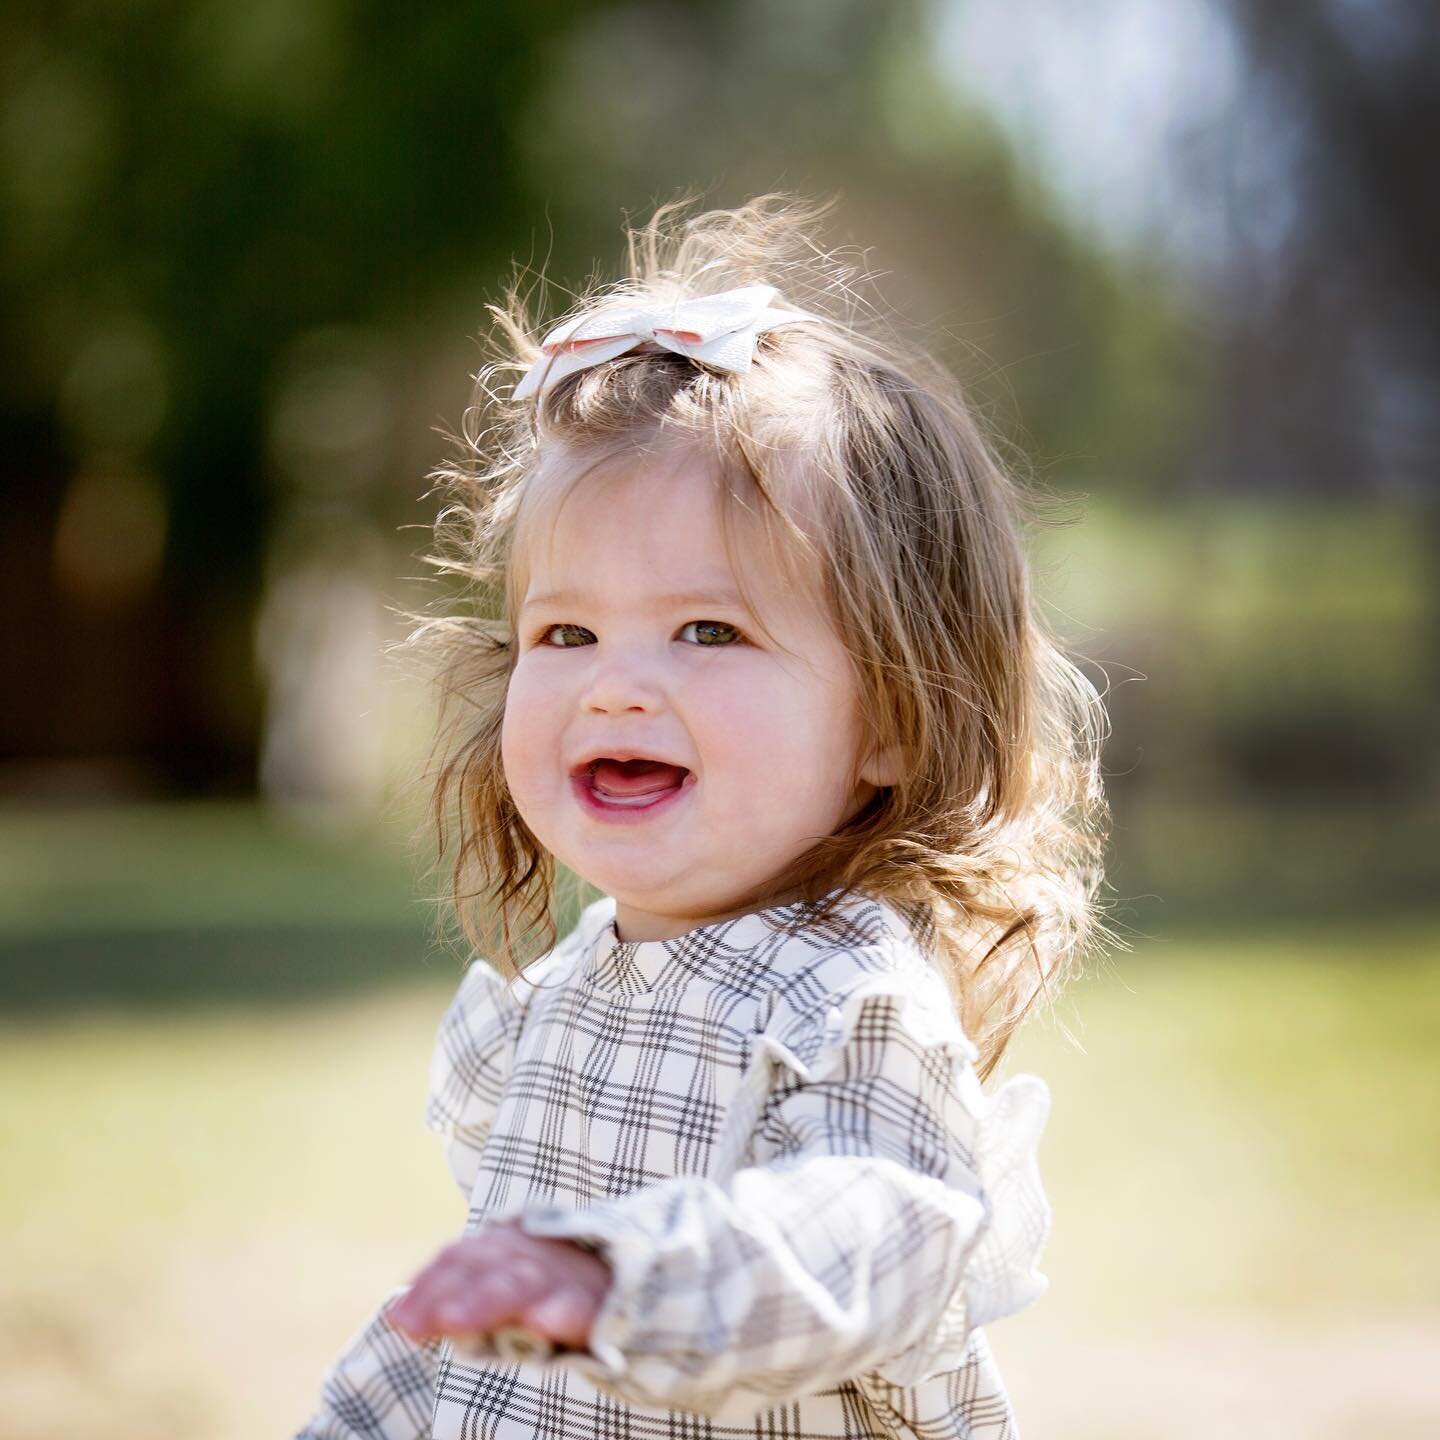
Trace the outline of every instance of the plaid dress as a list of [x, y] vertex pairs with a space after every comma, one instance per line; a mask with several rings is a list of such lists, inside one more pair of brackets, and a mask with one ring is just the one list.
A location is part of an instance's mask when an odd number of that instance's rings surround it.
[[1041, 1081], [1021, 1075], [985, 1097], [943, 980], [927, 958], [927, 930], [890, 905], [851, 895], [828, 920], [801, 903], [706, 925], [674, 940], [620, 943], [611, 900], [595, 902], [564, 941], [509, 985], [482, 961], [471, 966], [440, 1027], [427, 1112], [469, 1205], [468, 1229], [513, 1216], [532, 1234], [569, 1237], [599, 1249], [615, 1277], [592, 1332], [590, 1351], [527, 1364], [411, 1341], [387, 1324], [383, 1306], [326, 1376], [321, 1407], [296, 1440], [533, 1440], [741, 1440], [889, 1437], [1008, 1440], [1016, 1434], [1009, 1403], [979, 1327], [1030, 1303], [1046, 1286], [1035, 1267], [1050, 1217], [1033, 1158], [1049, 1099]]

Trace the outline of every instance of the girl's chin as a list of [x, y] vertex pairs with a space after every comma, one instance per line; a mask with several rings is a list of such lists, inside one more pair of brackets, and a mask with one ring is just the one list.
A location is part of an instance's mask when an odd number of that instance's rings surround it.
[[[745, 905], [734, 906], [727, 895], [696, 893], [693, 884], [694, 874], [705, 869], [705, 862], [697, 857], [693, 864], [684, 864], [684, 857], [676, 855], [663, 871], [620, 863], [617, 857], [607, 857], [610, 863], [593, 856], [563, 863], [592, 887], [616, 901], [617, 925], [624, 940], [670, 938], [732, 913], [745, 913]], [[628, 934], [625, 922], [635, 929], [664, 929], [667, 935]]]

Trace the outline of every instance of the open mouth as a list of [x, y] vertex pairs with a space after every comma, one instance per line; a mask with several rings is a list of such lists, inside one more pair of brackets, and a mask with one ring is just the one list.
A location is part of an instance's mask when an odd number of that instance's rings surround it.
[[626, 758], [599, 757], [579, 766], [571, 777], [582, 799], [590, 808], [614, 815], [618, 812], [649, 812], [680, 794], [693, 775], [687, 768], [667, 762], [642, 757]]

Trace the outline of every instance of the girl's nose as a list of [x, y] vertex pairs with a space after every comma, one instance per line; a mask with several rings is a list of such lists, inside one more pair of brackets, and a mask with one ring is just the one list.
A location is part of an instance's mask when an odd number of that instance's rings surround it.
[[663, 688], [652, 666], [646, 664], [642, 657], [630, 652], [616, 651], [607, 656], [598, 656], [582, 695], [582, 705], [588, 712], [615, 714], [630, 712], [653, 713], [663, 706]]

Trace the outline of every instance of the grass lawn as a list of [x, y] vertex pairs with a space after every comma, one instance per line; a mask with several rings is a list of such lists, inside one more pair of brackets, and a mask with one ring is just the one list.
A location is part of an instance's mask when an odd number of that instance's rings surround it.
[[[156, 824], [192, 892], [158, 920], [115, 879], [114, 905], [138, 905], [133, 925], [34, 899], [47, 870], [0, 824], [0, 859], [32, 864], [31, 881], [0, 872], [0, 962], [29, 966], [0, 1035], [0, 1440], [150, 1440], [168, 1434], [203, 1440], [289, 1434], [309, 1410], [323, 1366], [377, 1301], [460, 1224], [464, 1208], [419, 1117], [433, 1030], [456, 977], [451, 960], [425, 954], [404, 864], [379, 857], [362, 885], [367, 923], [413, 959], [364, 968], [365, 987], [326, 990], [324, 967], [299, 987], [272, 984], [299, 932], [252, 859], [271, 834], [217, 856], [177, 842], [173, 820]], [[1043, 1074], [1055, 1099], [1041, 1162], [1057, 1216], [1047, 1257], [1052, 1293], [991, 1332], [1029, 1440], [1187, 1440], [1226, 1435], [1404, 1440], [1440, 1434], [1440, 1045], [1440, 919], [1146, 941], [1070, 991], [1056, 1020], [1032, 1024], [1006, 1066]], [[216, 914], [193, 895], [208, 886], [251, 976], [117, 1006], [103, 964], [149, 953], [147, 936], [172, 935], [171, 969], [186, 956], [191, 926]], [[315, 846], [301, 843], [278, 868], [301, 872], [290, 893], [318, 932], [352, 907], [347, 855], [317, 860]], [[90, 978], [45, 974], [83, 949]], [[155, 867], [133, 858], [133, 885], [151, 885]]]
[[[992, 1336], [1032, 1435], [1118, 1437], [1216, 1435], [1244, 1425], [1265, 1436], [1432, 1435], [1440, 1423], [1440, 1381], [1431, 1362], [1440, 1339], [1436, 1026], [1440, 1015], [1440, 927], [1374, 937], [1148, 947], [1073, 991], [1062, 1018], [1082, 1031], [1083, 1052], [1050, 1026], [1024, 1036], [1012, 1066], [1044, 1073], [1056, 1100], [1043, 1158], [1057, 1219], [1047, 1260], [1053, 1292], [1029, 1313], [995, 1326]], [[197, 1440], [284, 1433], [304, 1415], [323, 1365], [374, 1302], [462, 1218], [436, 1145], [418, 1123], [431, 1035], [447, 991], [428, 982], [322, 1003], [42, 1019], [8, 1029], [0, 1049], [0, 1144], [6, 1157], [0, 1219], [0, 1431], [10, 1440], [41, 1440], [63, 1429], [100, 1440], [182, 1433]]]

